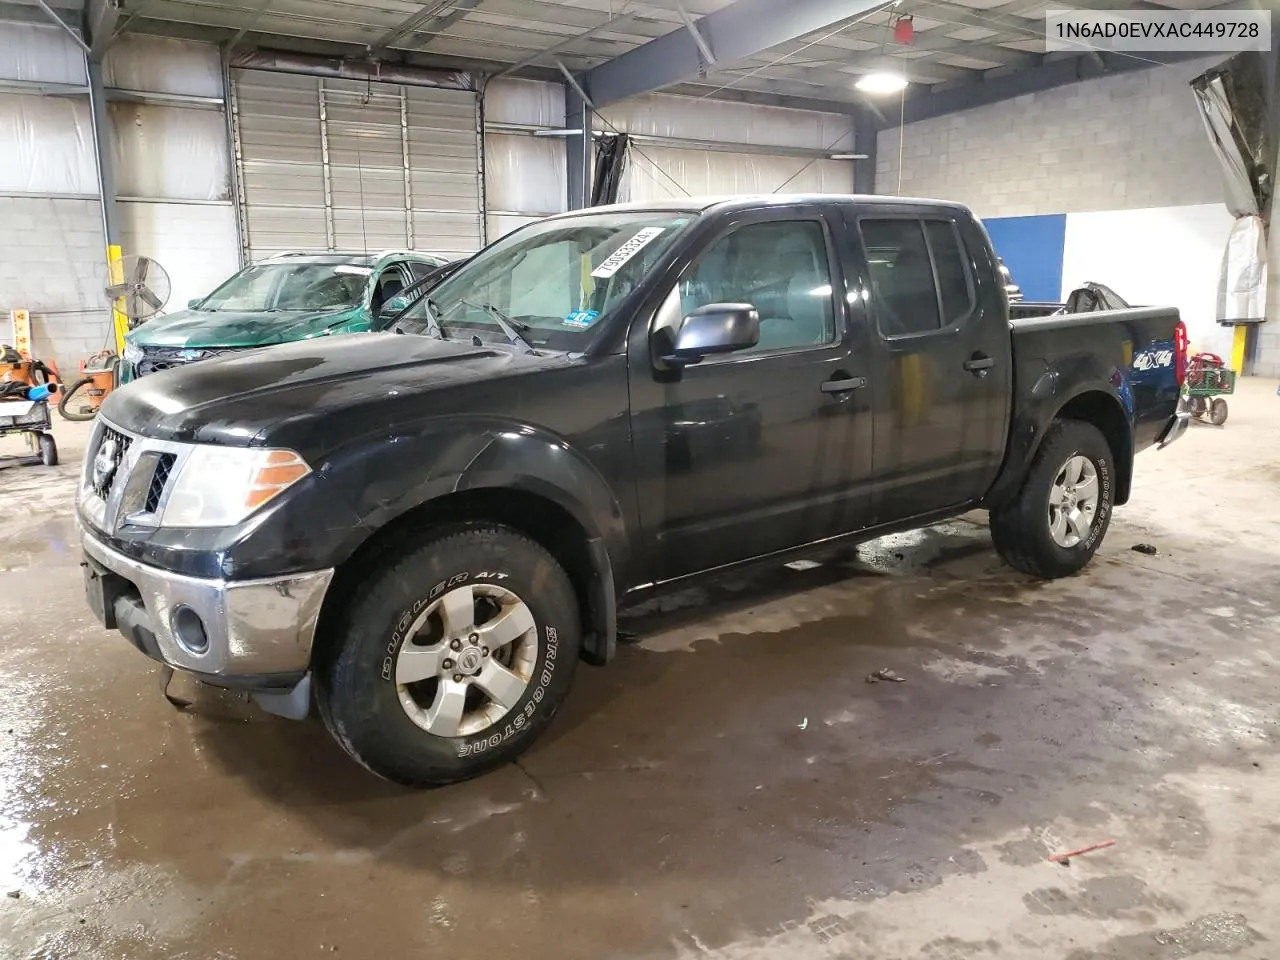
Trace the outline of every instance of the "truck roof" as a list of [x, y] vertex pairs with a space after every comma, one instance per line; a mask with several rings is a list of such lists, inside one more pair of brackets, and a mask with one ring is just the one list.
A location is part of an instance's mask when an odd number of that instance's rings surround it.
[[958, 202], [925, 198], [856, 194], [762, 194], [758, 195], [713, 195], [626, 202], [571, 211], [556, 216], [570, 216], [581, 213], [612, 211], [686, 211], [703, 213], [715, 209], [746, 209], [795, 203], [826, 203], [869, 206], [898, 205], [920, 206], [934, 209], [945, 208], [968, 212], [966, 207]]

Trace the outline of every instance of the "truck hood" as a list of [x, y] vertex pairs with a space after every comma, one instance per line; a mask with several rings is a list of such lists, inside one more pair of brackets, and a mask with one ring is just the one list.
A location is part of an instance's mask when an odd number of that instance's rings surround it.
[[249, 347], [279, 344], [317, 335], [350, 319], [355, 308], [313, 312], [295, 311], [267, 312], [208, 311], [186, 310], [151, 319], [130, 334], [129, 339], [141, 346], [196, 348], [201, 347]]
[[565, 354], [521, 354], [503, 344], [476, 345], [470, 340], [438, 340], [424, 336], [382, 333], [308, 340], [189, 365], [144, 377], [110, 393], [101, 410], [103, 418], [130, 432], [155, 439], [217, 443], [236, 446], [282, 444], [304, 452], [325, 444], [326, 436], [350, 437], [436, 416], [481, 408], [490, 378], [517, 376], [566, 365]]

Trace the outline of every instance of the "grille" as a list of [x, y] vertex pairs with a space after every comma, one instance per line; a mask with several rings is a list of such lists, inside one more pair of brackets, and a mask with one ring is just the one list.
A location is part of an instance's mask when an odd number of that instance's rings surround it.
[[[108, 499], [115, 484], [121, 481], [120, 468], [132, 442], [131, 438], [105, 425], [94, 456], [90, 463], [90, 484], [94, 493], [104, 501]], [[110, 468], [106, 469], [106, 463], [110, 463]]]
[[159, 456], [146, 497], [143, 512], [149, 514], [155, 513], [159, 506], [165, 487], [174, 467], [176, 456], [170, 453], [164, 453]]
[[139, 377], [185, 365], [192, 362], [230, 355], [249, 348], [191, 348], [169, 347], [143, 347], [143, 358], [135, 365], [136, 372]]

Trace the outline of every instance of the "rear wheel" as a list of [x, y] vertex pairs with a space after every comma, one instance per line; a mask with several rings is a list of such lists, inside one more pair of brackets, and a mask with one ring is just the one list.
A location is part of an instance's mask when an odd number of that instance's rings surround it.
[[78, 381], [62, 394], [58, 403], [58, 411], [64, 419], [77, 422], [91, 420], [97, 413], [97, 399], [91, 396], [90, 391], [94, 389], [94, 382], [92, 378], [85, 377]]
[[489, 524], [469, 524], [440, 532], [378, 569], [356, 591], [335, 636], [328, 639], [316, 662], [318, 704], [328, 728], [348, 754], [381, 777], [410, 786], [438, 785], [472, 777], [516, 758], [545, 729], [568, 690], [579, 655], [581, 632], [577, 598], [567, 575], [546, 549], [510, 528]]
[[1074, 420], [1062, 420], [1052, 425], [1031, 466], [1016, 498], [1009, 504], [991, 513], [991, 532], [996, 549], [1012, 567], [1033, 576], [1048, 579], [1071, 575], [1084, 567], [1099, 547], [1110, 521], [1114, 492], [1114, 473], [1111, 450], [1101, 432], [1091, 424]]
[[1210, 421], [1213, 425], [1218, 426], [1225, 424], [1228, 416], [1228, 405], [1226, 401], [1220, 397], [1212, 399], [1209, 410], [1209, 415]]

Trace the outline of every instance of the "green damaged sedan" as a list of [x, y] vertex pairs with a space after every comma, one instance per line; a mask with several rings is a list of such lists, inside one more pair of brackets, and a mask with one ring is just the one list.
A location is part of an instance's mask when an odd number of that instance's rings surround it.
[[244, 350], [329, 335], [380, 330], [405, 304], [401, 292], [422, 282], [446, 265], [446, 258], [413, 252], [397, 251], [377, 254], [349, 253], [292, 253], [279, 255], [244, 268], [203, 299], [192, 301], [186, 309], [149, 320], [127, 333], [120, 368], [122, 382], [188, 363]]

